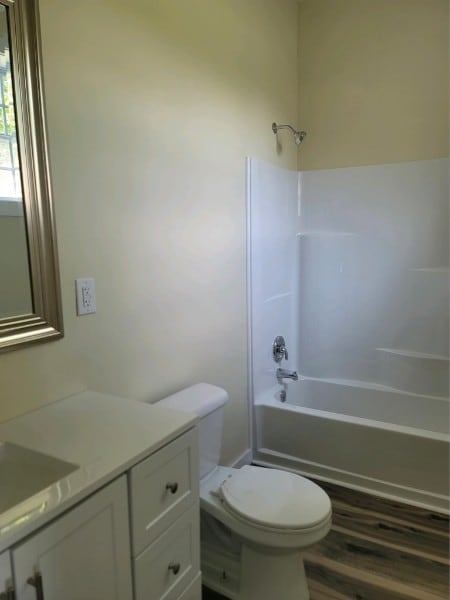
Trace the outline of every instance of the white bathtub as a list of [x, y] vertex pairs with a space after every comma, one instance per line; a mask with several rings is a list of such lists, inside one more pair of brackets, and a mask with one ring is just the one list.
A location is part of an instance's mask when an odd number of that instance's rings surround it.
[[255, 400], [256, 438], [255, 463], [270, 466], [280, 466], [319, 479], [324, 479], [387, 497], [448, 513], [449, 499], [449, 403], [447, 399], [403, 393], [387, 387], [340, 380], [321, 380], [303, 378], [287, 385], [287, 402], [281, 403], [279, 388]]

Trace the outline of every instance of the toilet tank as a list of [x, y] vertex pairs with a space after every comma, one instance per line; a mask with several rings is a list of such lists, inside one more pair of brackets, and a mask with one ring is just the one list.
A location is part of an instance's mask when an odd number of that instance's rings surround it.
[[223, 407], [229, 398], [227, 392], [219, 387], [204, 383], [199, 383], [178, 392], [159, 401], [160, 406], [196, 414], [200, 419], [198, 425], [199, 437], [200, 480], [216, 468], [220, 459], [223, 422]]

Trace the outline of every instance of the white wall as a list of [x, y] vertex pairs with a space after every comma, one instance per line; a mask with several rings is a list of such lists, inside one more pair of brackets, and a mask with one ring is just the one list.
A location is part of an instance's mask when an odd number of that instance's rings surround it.
[[[0, 355], [0, 416], [3, 420], [86, 388], [153, 400], [199, 380], [224, 386], [233, 398], [227, 409], [224, 461], [233, 460], [247, 448], [246, 293], [245, 280], [245, 155], [257, 156], [269, 162], [295, 169], [298, 151], [290, 138], [279, 147], [271, 130], [272, 121], [297, 123], [297, 1], [293, 0], [194, 0], [185, 3], [172, 0], [84, 0], [70, 1], [40, 0], [46, 101], [61, 272], [65, 334], [61, 341]], [[92, 275], [96, 280], [97, 314], [84, 317], [75, 317], [74, 278]]]

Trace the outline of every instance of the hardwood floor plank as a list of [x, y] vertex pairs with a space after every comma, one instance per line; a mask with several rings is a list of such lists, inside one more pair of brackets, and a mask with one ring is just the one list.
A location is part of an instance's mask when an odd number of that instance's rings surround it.
[[[339, 591], [338, 583], [340, 583], [342, 588], [342, 581], [333, 580], [329, 577], [326, 584], [309, 578], [308, 585], [309, 583], [310, 600], [349, 600], [349, 595]], [[355, 589], [355, 593], [358, 593], [358, 592]], [[352, 586], [352, 592], [354, 589]]]
[[448, 537], [449, 529], [449, 516], [444, 514], [436, 513], [426, 509], [411, 506], [387, 499], [322, 481], [316, 481], [328, 494], [333, 501], [342, 503], [355, 508], [359, 508], [365, 511], [372, 511], [380, 514], [385, 515], [386, 519], [392, 518], [396, 518], [414, 525], [418, 528], [423, 527], [441, 534]]
[[218, 593], [204, 586], [202, 586], [202, 600], [227, 600], [225, 597]]
[[361, 572], [357, 570], [334, 563], [325, 559], [319, 562], [311, 561], [309, 555], [305, 557], [305, 569], [308, 579], [310, 594], [310, 600], [447, 600], [447, 596], [438, 595], [428, 591], [414, 589], [406, 585], [387, 581], [383, 578], [373, 574]]
[[416, 528], [415, 525], [394, 523], [385, 520], [384, 516], [366, 513], [360, 509], [337, 506], [334, 502], [333, 507], [333, 529], [352, 534], [369, 538], [380, 543], [427, 558], [433, 559], [444, 564], [449, 564], [449, 538], [442, 535], [435, 535]]
[[332, 499], [333, 513], [333, 523], [342, 527], [377, 537], [383, 540], [387, 539], [394, 543], [401, 544], [404, 539], [408, 546], [412, 545], [418, 550], [445, 558], [449, 556], [448, 541], [449, 537], [448, 532], [441, 531], [437, 532], [432, 529], [425, 529], [405, 520], [393, 519], [388, 515], [382, 513], [367, 510], [344, 503]]
[[449, 574], [448, 567], [434, 561], [426, 559], [376, 543], [364, 539], [346, 535], [332, 530], [327, 537], [309, 551], [308, 556], [316, 560], [321, 559], [332, 560], [342, 566], [349, 566], [361, 571], [373, 573], [392, 582], [402, 583], [414, 588], [448, 598], [449, 582]]

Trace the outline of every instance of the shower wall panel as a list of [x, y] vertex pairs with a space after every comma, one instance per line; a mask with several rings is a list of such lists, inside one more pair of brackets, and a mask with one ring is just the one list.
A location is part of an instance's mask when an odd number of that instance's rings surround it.
[[297, 310], [298, 302], [296, 296], [298, 271], [296, 245], [296, 236], [299, 227], [298, 208], [298, 173], [270, 165], [254, 159], [248, 159], [249, 252], [251, 319], [251, 345], [253, 388], [254, 395], [264, 392], [276, 385], [275, 371], [277, 366], [272, 357], [272, 345], [276, 335], [284, 335], [289, 352], [289, 360], [282, 363], [284, 368], [297, 368]]
[[427, 396], [448, 397], [449, 366], [449, 159], [433, 160], [384, 165], [300, 172], [300, 226], [297, 238], [299, 309], [298, 368], [302, 376], [332, 380], [391, 387], [408, 393]]

